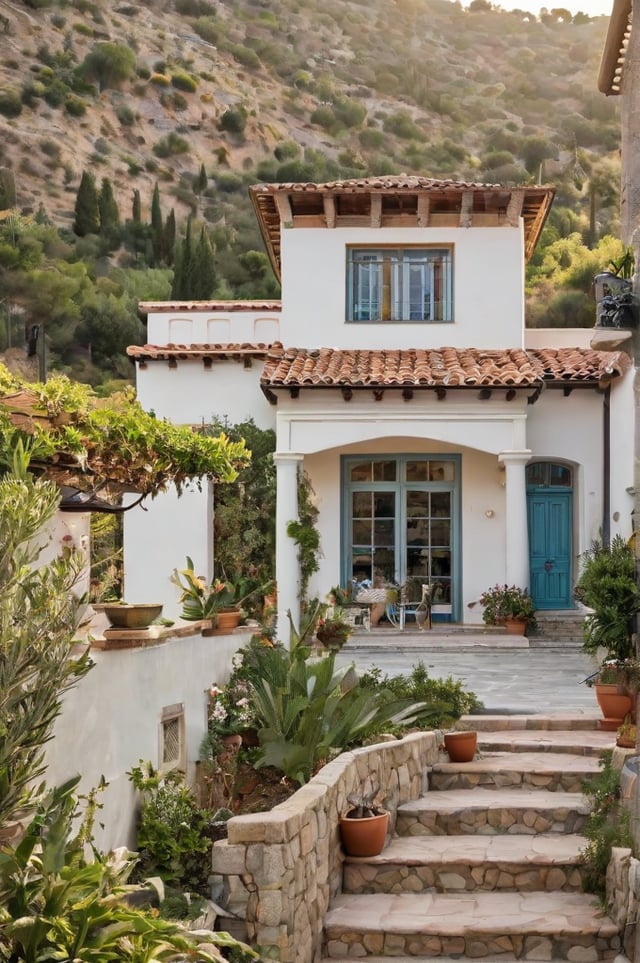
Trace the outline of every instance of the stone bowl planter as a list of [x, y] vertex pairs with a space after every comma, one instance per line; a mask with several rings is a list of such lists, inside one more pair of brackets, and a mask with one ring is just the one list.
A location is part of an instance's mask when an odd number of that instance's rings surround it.
[[104, 612], [113, 628], [128, 629], [147, 629], [152, 623], [162, 613], [163, 605], [159, 603], [142, 603], [138, 604], [119, 602], [103, 603], [92, 605], [95, 610]]

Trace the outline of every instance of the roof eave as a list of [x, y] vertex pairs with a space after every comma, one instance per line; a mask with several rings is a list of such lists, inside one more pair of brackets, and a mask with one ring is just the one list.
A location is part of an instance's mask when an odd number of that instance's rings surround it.
[[624, 61], [624, 54], [623, 47], [625, 36], [629, 28], [629, 20], [632, 10], [632, 0], [614, 0], [612, 12], [610, 18], [599, 70], [597, 82], [598, 90], [607, 95], [619, 95], [621, 91], [621, 72]]

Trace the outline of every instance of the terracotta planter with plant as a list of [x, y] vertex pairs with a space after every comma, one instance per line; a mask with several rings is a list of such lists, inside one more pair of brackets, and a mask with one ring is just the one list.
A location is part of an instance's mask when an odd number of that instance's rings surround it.
[[524, 634], [528, 630], [536, 628], [534, 603], [527, 589], [523, 589], [513, 585], [505, 584], [497, 584], [483, 593], [480, 598], [480, 603], [483, 607], [483, 622], [488, 625], [504, 625], [508, 634]]
[[382, 808], [379, 787], [375, 787], [368, 793], [352, 794], [347, 797], [351, 807], [344, 816], [339, 816], [339, 826], [342, 845], [348, 855], [359, 857], [372, 857], [380, 854], [385, 845], [389, 823], [389, 813]]

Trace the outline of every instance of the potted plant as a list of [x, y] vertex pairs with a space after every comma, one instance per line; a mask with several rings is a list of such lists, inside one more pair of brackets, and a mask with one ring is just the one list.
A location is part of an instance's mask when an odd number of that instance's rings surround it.
[[175, 568], [170, 580], [181, 589], [181, 595], [179, 600], [182, 604], [181, 617], [188, 621], [194, 621], [211, 619], [212, 627], [220, 632], [232, 631], [240, 622], [242, 618], [241, 604], [250, 596], [262, 590], [251, 581], [249, 590], [244, 595], [244, 582], [240, 580], [224, 580], [216, 577], [208, 587], [204, 578], [196, 575], [192, 559], [187, 556], [187, 567], [179, 571]]
[[533, 601], [527, 589], [523, 589], [513, 585], [506, 584], [497, 584], [483, 593], [480, 598], [480, 603], [484, 606], [483, 617], [484, 623], [490, 625], [504, 625], [508, 634], [524, 634], [526, 630], [535, 628], [535, 609]]
[[477, 747], [477, 731], [473, 730], [456, 730], [444, 733], [444, 746], [449, 756], [451, 762], [457, 763], [462, 762], [469, 762], [473, 761]]
[[339, 817], [339, 825], [342, 844], [347, 854], [352, 856], [367, 857], [379, 855], [385, 844], [389, 821], [389, 812], [382, 807], [382, 798], [379, 786], [375, 786], [368, 792], [350, 794], [347, 798], [350, 808], [345, 814]]
[[637, 740], [637, 727], [630, 715], [626, 715], [622, 724], [617, 728], [616, 743], [617, 746], [623, 748], [635, 748]]
[[599, 649], [605, 649], [605, 660], [614, 660], [621, 664], [634, 656], [633, 630], [633, 620], [640, 607], [640, 592], [636, 580], [634, 553], [626, 541], [617, 534], [607, 546], [596, 540], [590, 549], [582, 555], [582, 570], [574, 591], [575, 597], [592, 611], [585, 618], [585, 634], [584, 649], [588, 654], [597, 655]]

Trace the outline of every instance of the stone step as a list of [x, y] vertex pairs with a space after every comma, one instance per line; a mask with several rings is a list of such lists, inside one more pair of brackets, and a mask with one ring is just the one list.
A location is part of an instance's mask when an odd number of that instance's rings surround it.
[[589, 756], [600, 756], [604, 750], [615, 747], [615, 733], [595, 730], [514, 730], [494, 732], [478, 732], [478, 747], [480, 754], [491, 751], [530, 752], [550, 752]]
[[476, 789], [430, 792], [421, 798], [399, 806], [395, 830], [398, 835], [414, 837], [425, 836], [475, 834], [479, 835], [516, 834], [532, 835], [539, 832], [574, 833], [583, 830], [591, 805], [581, 793], [551, 792], [544, 790], [518, 789], [504, 789], [499, 794], [493, 789]]
[[472, 789], [479, 787], [498, 789], [521, 787], [533, 789], [544, 789], [551, 792], [563, 791], [573, 793], [581, 791], [584, 781], [599, 773], [600, 769], [596, 757], [548, 752], [483, 752], [481, 757], [467, 763], [436, 762], [429, 775], [430, 790]]
[[343, 894], [334, 899], [325, 919], [325, 955], [333, 959], [373, 956], [466, 957], [485, 961], [510, 955], [516, 959], [592, 961], [612, 959], [620, 948], [620, 939], [614, 922], [603, 913], [592, 896], [570, 892], [537, 893], [480, 892], [471, 894], [372, 894], [365, 896]]
[[592, 712], [576, 713], [559, 713], [548, 715], [526, 714], [503, 715], [485, 714], [462, 716], [455, 725], [456, 729], [498, 732], [513, 730], [560, 731], [571, 731], [598, 730], [602, 715], [597, 706], [594, 693], [594, 704]]
[[534, 836], [439, 836], [394, 838], [379, 856], [368, 858], [347, 857], [343, 867], [343, 892], [354, 894], [377, 893], [460, 892], [497, 891], [505, 892], [562, 891], [582, 891], [582, 874], [580, 854], [588, 842], [581, 835], [548, 833]]

